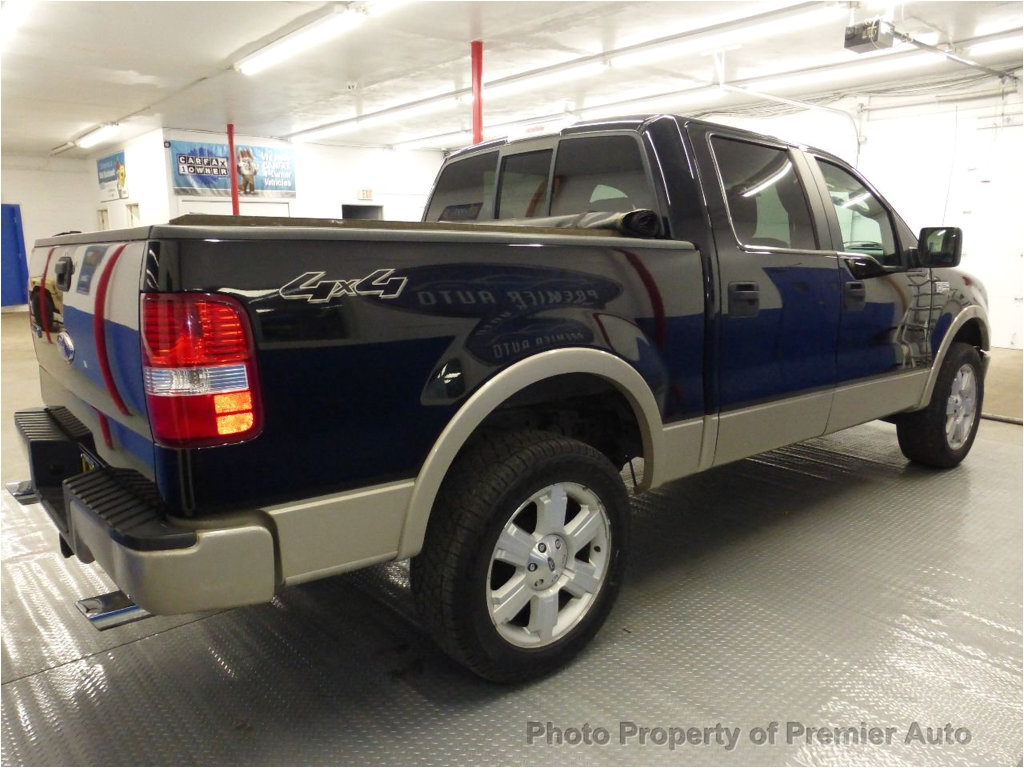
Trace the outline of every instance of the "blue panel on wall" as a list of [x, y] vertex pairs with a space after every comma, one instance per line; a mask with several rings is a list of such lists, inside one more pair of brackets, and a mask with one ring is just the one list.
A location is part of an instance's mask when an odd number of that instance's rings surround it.
[[28, 275], [25, 247], [21, 220], [20, 205], [2, 204], [2, 272], [0, 272], [0, 299], [3, 306], [26, 304]]

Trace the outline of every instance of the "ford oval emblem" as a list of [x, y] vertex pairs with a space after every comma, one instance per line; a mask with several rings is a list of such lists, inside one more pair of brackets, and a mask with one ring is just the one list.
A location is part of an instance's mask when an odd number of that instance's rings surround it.
[[73, 341], [70, 335], [66, 330], [62, 330], [58, 336], [57, 340], [57, 344], [61, 354], [65, 361], [69, 363], [73, 361], [75, 353], [75, 349]]

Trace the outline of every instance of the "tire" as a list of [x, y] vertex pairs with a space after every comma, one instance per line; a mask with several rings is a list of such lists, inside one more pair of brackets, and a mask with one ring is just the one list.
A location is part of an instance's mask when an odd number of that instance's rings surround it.
[[451, 657], [485, 679], [497, 682], [519, 682], [539, 677], [563, 665], [584, 647], [602, 625], [616, 598], [625, 565], [629, 516], [628, 496], [618, 472], [607, 458], [583, 442], [551, 433], [526, 431], [498, 434], [470, 448], [453, 467], [436, 500], [422, 551], [411, 563], [412, 590], [425, 623], [438, 645]]
[[941, 468], [951, 468], [960, 464], [970, 451], [979, 426], [982, 409], [984, 386], [980, 356], [977, 350], [969, 344], [953, 342], [942, 363], [930, 403], [925, 409], [903, 415], [896, 420], [900, 449], [909, 460], [926, 465]]

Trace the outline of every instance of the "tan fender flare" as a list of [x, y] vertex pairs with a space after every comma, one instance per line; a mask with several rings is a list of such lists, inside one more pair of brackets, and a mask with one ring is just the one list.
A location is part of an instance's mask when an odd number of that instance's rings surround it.
[[622, 359], [610, 353], [594, 349], [573, 348], [547, 351], [524, 359], [503, 370], [474, 392], [450, 421], [434, 444], [419, 472], [407, 510], [397, 558], [410, 557], [418, 553], [422, 547], [429, 517], [435, 498], [450, 467], [461, 449], [485, 419], [514, 394], [537, 382], [567, 374], [589, 374], [605, 380], [622, 393], [631, 406], [640, 428], [645, 462], [644, 488], [657, 486], [661, 468], [663, 433], [660, 409], [648, 384], [634, 368]]
[[990, 337], [988, 319], [985, 309], [977, 304], [965, 308], [956, 316], [943, 338], [934, 360], [928, 380], [916, 409], [921, 409], [927, 407], [931, 400], [941, 367], [950, 347], [961, 329], [970, 322], [977, 321], [981, 331], [981, 350], [984, 355], [990, 348]]

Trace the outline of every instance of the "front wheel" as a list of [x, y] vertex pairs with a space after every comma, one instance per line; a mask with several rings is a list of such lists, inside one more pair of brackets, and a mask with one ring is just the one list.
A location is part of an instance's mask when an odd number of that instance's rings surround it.
[[913, 461], [934, 467], [949, 468], [956, 466], [966, 457], [974, 441], [980, 421], [984, 390], [984, 383], [980, 355], [974, 347], [968, 344], [956, 342], [951, 345], [942, 364], [929, 405], [924, 410], [902, 415], [896, 422], [899, 445], [905, 456]]
[[439, 645], [456, 660], [483, 677], [498, 682], [522, 681], [543, 675], [571, 659], [599, 629], [614, 602], [623, 571], [629, 508], [623, 481], [609, 460], [589, 445], [555, 434], [532, 431], [500, 434], [475, 445], [455, 464], [436, 501], [422, 552], [411, 564], [412, 587], [424, 620]]

